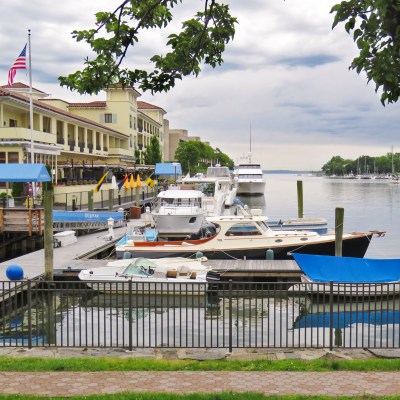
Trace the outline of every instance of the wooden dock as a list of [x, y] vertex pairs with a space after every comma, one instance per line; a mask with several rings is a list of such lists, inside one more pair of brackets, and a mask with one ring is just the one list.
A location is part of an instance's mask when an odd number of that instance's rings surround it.
[[[96, 254], [102, 252], [106, 253], [112, 257], [114, 245], [119, 239], [136, 226], [142, 226], [145, 222], [145, 214], [141, 219], [131, 220], [126, 227], [114, 228], [114, 241], [106, 240], [107, 230], [95, 232], [77, 237], [77, 242], [66, 246], [53, 249], [54, 277], [65, 280], [76, 278], [78, 273], [82, 269], [104, 267], [109, 259], [90, 259]], [[296, 280], [301, 277], [302, 273], [295, 260], [238, 260], [209, 260], [205, 263], [220, 273], [224, 280], [244, 280], [248, 281], [277, 280]], [[44, 262], [44, 249], [7, 261], [0, 264], [0, 281], [8, 281], [6, 274], [7, 267], [12, 264], [18, 264], [23, 268], [25, 279], [38, 279], [45, 273]]]

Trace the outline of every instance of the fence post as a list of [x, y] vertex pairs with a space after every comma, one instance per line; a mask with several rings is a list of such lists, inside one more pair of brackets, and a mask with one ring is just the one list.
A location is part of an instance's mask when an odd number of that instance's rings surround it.
[[28, 285], [27, 290], [28, 312], [28, 349], [31, 349], [32, 347], [32, 310], [31, 291], [31, 281], [32, 280], [28, 279], [27, 284]]
[[233, 330], [232, 316], [233, 312], [232, 307], [232, 279], [230, 279], [229, 282], [229, 351], [231, 354], [232, 350], [232, 341], [233, 335], [232, 328]]
[[333, 282], [332, 279], [329, 283], [330, 292], [329, 293], [329, 348], [331, 352], [333, 349]]
[[132, 280], [130, 279], [128, 283], [129, 293], [129, 308], [128, 312], [129, 330], [129, 351], [132, 351], [133, 347], [132, 341], [133, 327], [133, 318], [132, 314], [133, 314], [132, 295]]

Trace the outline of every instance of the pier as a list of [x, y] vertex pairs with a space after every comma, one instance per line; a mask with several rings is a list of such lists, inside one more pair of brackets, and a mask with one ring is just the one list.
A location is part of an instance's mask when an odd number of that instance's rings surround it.
[[[68, 278], [75, 278], [81, 269], [93, 268], [105, 266], [112, 254], [116, 242], [136, 226], [143, 226], [145, 222], [145, 214], [142, 214], [140, 219], [131, 220], [124, 226], [114, 228], [114, 240], [109, 240], [107, 230], [97, 231], [77, 237], [77, 241], [66, 246], [54, 248], [54, 275], [56, 279], [68, 280]], [[296, 280], [300, 278], [302, 272], [294, 260], [208, 260], [206, 264], [222, 274], [224, 280], [232, 279], [249, 281], [254, 280], [258, 281], [267, 280]], [[31, 253], [0, 263], [0, 281], [7, 281], [6, 270], [10, 264], [19, 264], [24, 270], [24, 277], [28, 279], [39, 279], [44, 273], [44, 248]]]

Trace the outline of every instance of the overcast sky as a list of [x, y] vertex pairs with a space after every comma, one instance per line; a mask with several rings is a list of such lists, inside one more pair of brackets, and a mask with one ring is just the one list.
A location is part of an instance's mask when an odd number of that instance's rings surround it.
[[[142, 93], [140, 99], [163, 107], [172, 128], [188, 129], [190, 135], [199, 136], [213, 147], [218, 147], [236, 161], [244, 153], [251, 151], [253, 161], [261, 163], [264, 169], [287, 169], [318, 170], [334, 155], [355, 159], [362, 155], [378, 156], [390, 152], [392, 144], [395, 151], [400, 152], [400, 104], [382, 106], [372, 84], [367, 85], [366, 77], [347, 68], [356, 54], [356, 46], [341, 25], [331, 30], [333, 16], [329, 11], [336, 0], [227, 0], [232, 13], [239, 20], [234, 41], [229, 44], [224, 56], [225, 64], [214, 70], [205, 67], [198, 78], [190, 77], [179, 83], [167, 94]], [[81, 96], [59, 86], [57, 77], [69, 74], [82, 67], [83, 58], [90, 55], [88, 47], [73, 40], [70, 32], [75, 29], [88, 29], [93, 27], [95, 12], [115, 9], [120, 1], [102, 0], [71, 0], [60, 2], [45, 0], [15, 0], [3, 8], [0, 41], [2, 55], [0, 63], [1, 84], [6, 84], [9, 69], [27, 41], [27, 31], [31, 28], [33, 87], [68, 101], [88, 101], [105, 98], [104, 92], [93, 98]], [[163, 32], [148, 32], [137, 48], [131, 49], [126, 62], [126, 66], [145, 66], [149, 56], [162, 50]], [[29, 84], [25, 71], [18, 71], [15, 80]], [[190, 4], [202, 7], [204, 2], [190, 0]], [[180, 5], [179, 15], [184, 15], [189, 11]]]

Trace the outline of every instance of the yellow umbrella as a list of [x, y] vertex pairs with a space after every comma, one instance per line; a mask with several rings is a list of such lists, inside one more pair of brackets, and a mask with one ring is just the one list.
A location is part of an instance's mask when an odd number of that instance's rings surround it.
[[137, 178], [136, 185], [139, 189], [142, 185], [141, 184], [140, 175], [138, 173]]
[[130, 177], [130, 188], [133, 189], [135, 188], [135, 182], [133, 178], [133, 174], [131, 174]]

